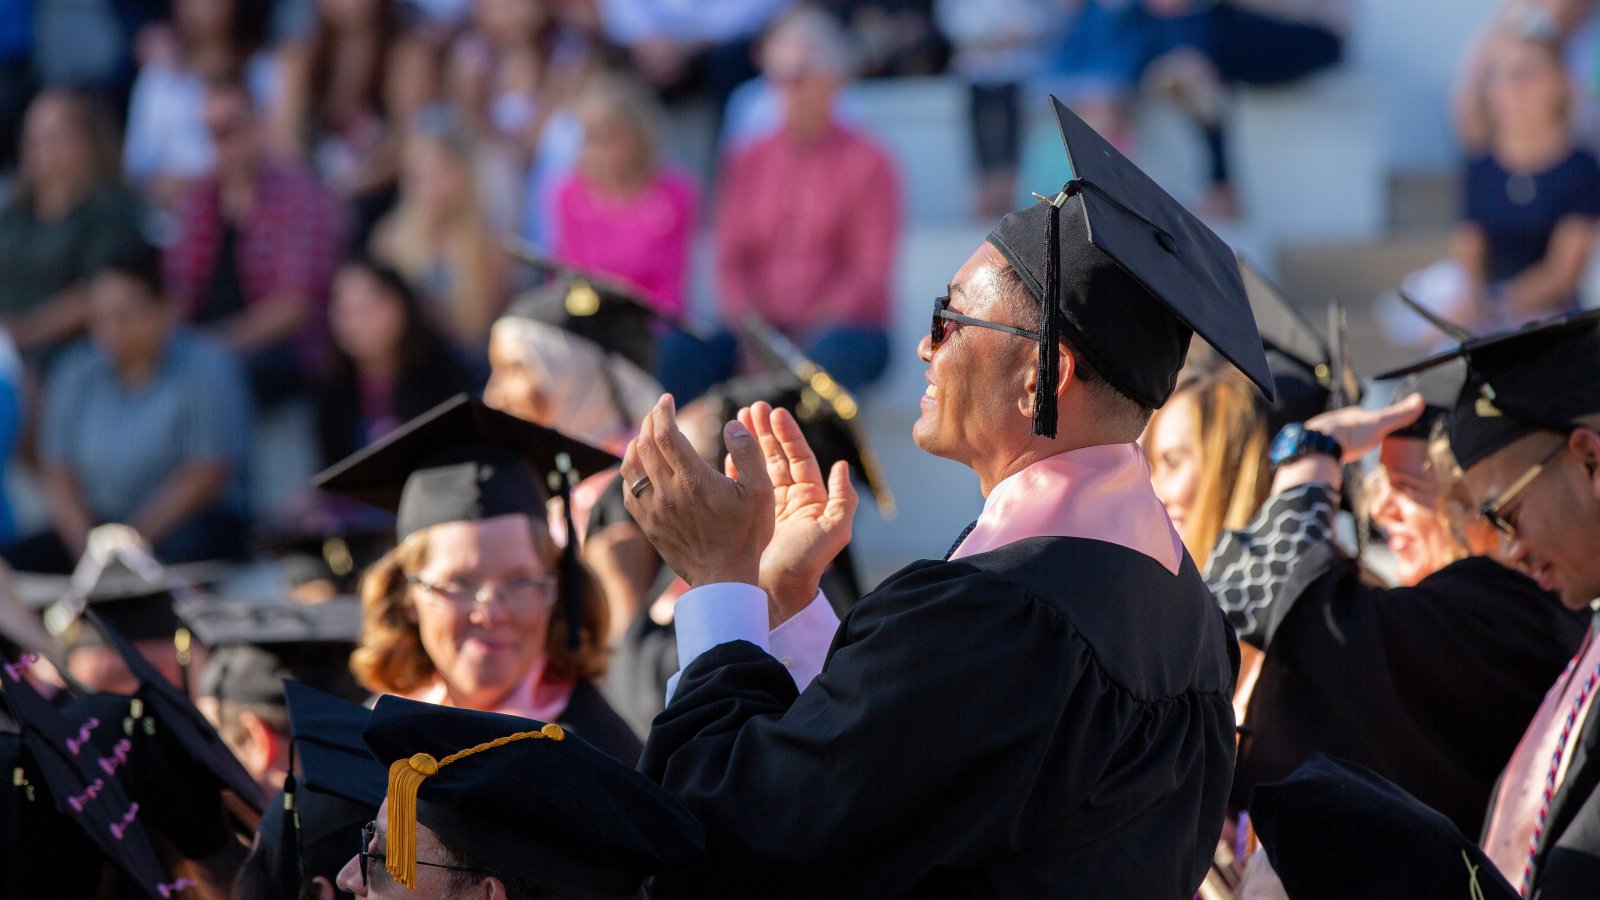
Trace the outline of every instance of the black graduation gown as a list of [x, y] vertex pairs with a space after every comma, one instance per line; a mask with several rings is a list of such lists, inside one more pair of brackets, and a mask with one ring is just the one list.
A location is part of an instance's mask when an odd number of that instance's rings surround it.
[[566, 707], [556, 718], [556, 723], [583, 738], [596, 748], [629, 766], [637, 765], [642, 748], [640, 741], [626, 722], [607, 703], [596, 686], [588, 681], [579, 681], [574, 689]]
[[1238, 664], [1233, 634], [1187, 556], [1177, 577], [1143, 554], [1104, 542], [1072, 538], [1033, 538], [960, 560], [914, 562], [862, 599], [842, 622], [822, 673], [800, 694], [784, 666], [746, 641], [721, 644], [697, 659], [682, 673], [672, 702], [656, 719], [639, 768], [695, 808], [708, 828], [708, 857], [699, 873], [658, 884], [658, 896], [831, 897], [1050, 896], [1189, 899], [1203, 878], [1222, 823], [1234, 752], [1231, 690]]
[[1355, 562], [1331, 545], [1320, 545], [1298, 560], [1295, 576], [1305, 587], [1291, 587], [1267, 610], [1258, 633], [1245, 638], [1267, 650], [1262, 670], [1246, 713], [1231, 804], [1246, 808], [1255, 785], [1279, 782], [1318, 751], [1367, 766], [1450, 818], [1468, 836], [1480, 833], [1493, 787], [1538, 707], [1581, 641], [1588, 616], [1568, 610], [1524, 575], [1482, 556], [1458, 560], [1410, 587], [1388, 588], [1370, 581]]
[[[1531, 897], [1536, 900], [1591, 900], [1600, 894], [1600, 718], [1592, 705], [1583, 726], [1573, 740], [1572, 755], [1565, 778], [1553, 798], [1545, 830], [1536, 854]], [[1600, 628], [1600, 618], [1591, 620], [1591, 627]], [[1588, 677], [1586, 672], [1574, 677]]]

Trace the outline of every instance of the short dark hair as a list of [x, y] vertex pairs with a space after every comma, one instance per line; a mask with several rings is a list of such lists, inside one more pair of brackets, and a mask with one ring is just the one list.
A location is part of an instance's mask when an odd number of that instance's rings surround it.
[[113, 275], [131, 280], [147, 292], [155, 302], [161, 302], [165, 296], [159, 251], [140, 239], [125, 247], [118, 253], [101, 263], [94, 273], [95, 277]]
[[[1127, 395], [1106, 379], [1088, 360], [1069, 339], [1063, 336], [1061, 342], [1075, 359], [1075, 377], [1107, 415], [1126, 425], [1134, 437], [1141, 433], [1153, 415], [1154, 409]], [[1010, 298], [1025, 318], [1027, 328], [1036, 330], [1041, 326], [1042, 306], [1028, 289], [1019, 272], [1011, 265], [997, 267], [996, 277], [1000, 293]]]
[[[448, 844], [441, 837], [439, 844], [441, 852], [445, 858], [443, 862], [447, 865], [489, 873], [501, 881], [505, 888], [508, 900], [562, 900], [559, 895], [518, 877], [505, 875], [497, 872], [463, 851]], [[470, 872], [452, 870], [448, 872], [444, 897], [453, 898], [466, 892], [483, 880], [486, 876]]]

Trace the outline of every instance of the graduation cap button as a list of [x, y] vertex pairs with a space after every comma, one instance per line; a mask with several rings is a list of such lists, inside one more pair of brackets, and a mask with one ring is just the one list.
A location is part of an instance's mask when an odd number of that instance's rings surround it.
[[1157, 242], [1169, 253], [1176, 255], [1178, 248], [1175, 238], [1169, 233], [1163, 230], [1157, 230], [1155, 234]]

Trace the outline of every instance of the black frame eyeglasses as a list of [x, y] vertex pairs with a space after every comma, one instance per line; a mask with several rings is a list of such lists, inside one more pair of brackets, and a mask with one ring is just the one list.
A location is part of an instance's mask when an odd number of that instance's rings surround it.
[[1540, 475], [1555, 458], [1569, 445], [1564, 440], [1553, 448], [1519, 477], [1496, 499], [1483, 505], [1480, 512], [1483, 518], [1504, 535], [1514, 541], [1517, 537], [1516, 525], [1503, 513], [1507, 506]]
[[986, 328], [1030, 339], [1037, 342], [1041, 339], [1040, 333], [963, 315], [949, 311], [948, 307], [950, 300], [948, 294], [935, 298], [930, 330], [931, 346], [936, 352], [953, 331], [944, 323], [949, 322]]
[[[384, 864], [387, 856], [384, 852], [368, 850], [375, 842], [377, 835], [375, 821], [366, 824], [361, 830], [361, 844], [359, 852], [360, 862], [359, 867], [363, 887], [369, 887], [369, 865], [375, 860], [380, 871], [386, 871]], [[426, 862], [419, 859], [417, 865], [477, 875], [487, 878], [492, 874], [480, 869]]]

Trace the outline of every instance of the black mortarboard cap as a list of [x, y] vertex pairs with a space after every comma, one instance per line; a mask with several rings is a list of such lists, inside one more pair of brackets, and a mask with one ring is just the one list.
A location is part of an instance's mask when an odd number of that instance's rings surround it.
[[1385, 373], [1379, 378], [1392, 378], [1433, 369], [1458, 358], [1465, 358], [1466, 373], [1451, 415], [1449, 429], [1451, 449], [1464, 470], [1522, 437], [1543, 430], [1568, 431], [1579, 418], [1600, 412], [1600, 309], [1551, 318], [1510, 332], [1464, 341], [1458, 347]]
[[258, 837], [270, 859], [266, 867], [277, 881], [270, 893], [290, 898], [302, 896], [301, 890], [319, 875], [331, 881], [352, 855], [352, 841], [366, 823], [373, 820], [385, 794], [385, 771], [367, 749], [361, 737], [371, 711], [301, 683], [290, 680], [284, 687], [292, 734], [291, 745], [295, 765], [282, 793], [263, 816]]
[[175, 610], [175, 598], [199, 585], [219, 583], [236, 570], [235, 566], [213, 562], [164, 567], [159, 577], [153, 580], [129, 568], [119, 560], [112, 560], [105, 567], [87, 591], [80, 596], [71, 597], [72, 581], [70, 576], [19, 573], [17, 579], [18, 593], [24, 604], [39, 609], [62, 603], [70, 607], [67, 612], [75, 614], [84, 606], [91, 607], [123, 635], [134, 640], [170, 638], [182, 624]]
[[1415, 422], [1391, 433], [1390, 437], [1429, 439], [1443, 426], [1447, 424], [1466, 377], [1466, 366], [1463, 360], [1456, 359], [1426, 370], [1403, 376], [1395, 383], [1392, 399], [1399, 400], [1413, 393], [1421, 393], [1425, 403], [1424, 411]]
[[1042, 300], [1040, 367], [1034, 433], [1055, 436], [1056, 341], [1065, 337], [1115, 389], [1146, 406], [1159, 407], [1171, 396], [1193, 333], [1202, 337], [1273, 399], [1274, 385], [1233, 252], [1220, 238], [1053, 96], [1051, 100], [1072, 171], [1058, 196], [1006, 216], [988, 238], [1012, 265], [1032, 295]]
[[1256, 788], [1250, 807], [1251, 822], [1288, 895], [1296, 900], [1384, 900], [1388, 898], [1455, 900], [1472, 897], [1515, 899], [1519, 896], [1479, 848], [1448, 819], [1368, 769], [1317, 754], [1280, 783]]
[[784, 335], [752, 312], [739, 325], [767, 369], [767, 374], [732, 379], [712, 389], [723, 400], [725, 420], [742, 408], [760, 400], [791, 411], [826, 472], [840, 458], [849, 464], [853, 475], [862, 479], [868, 487], [882, 517], [888, 520], [896, 515], [896, 503], [880, 461], [859, 426], [860, 405], [853, 395], [819, 364], [809, 358]]
[[1302, 422], [1328, 409], [1334, 384], [1333, 360], [1330, 348], [1314, 327], [1288, 300], [1278, 287], [1241, 255], [1236, 259], [1255, 322], [1265, 349], [1267, 362], [1276, 388], [1276, 400], [1271, 404], [1268, 419], [1268, 434], [1274, 434], [1285, 425]]
[[281, 706], [284, 702], [283, 679], [303, 681], [350, 700], [361, 700], [365, 695], [349, 669], [348, 659], [358, 639], [361, 626], [360, 603], [356, 597], [336, 597], [320, 603], [300, 603], [285, 599], [271, 602], [246, 602], [233, 600], [181, 605], [178, 611], [198, 641], [212, 650], [200, 677], [199, 694], [223, 701]]
[[12, 722], [0, 731], [0, 837], [0, 897], [90, 897], [99, 886], [105, 855], [71, 817], [59, 813], [56, 799], [43, 772], [27, 748], [24, 737]]
[[545, 514], [543, 482], [553, 475], [583, 477], [619, 464], [617, 457], [556, 431], [516, 418], [461, 394], [404, 424], [380, 440], [316, 475], [315, 486], [397, 512], [396, 532], [400, 540], [424, 527], [454, 521], [475, 521], [511, 514], [524, 514], [542, 520]]
[[216, 784], [230, 790], [252, 809], [259, 812], [265, 802], [259, 786], [234, 756], [213, 727], [186, 696], [173, 687], [127, 640], [90, 609], [86, 614], [90, 621], [120, 655], [140, 685], [134, 697], [143, 703], [144, 712], [154, 720], [154, 729], [164, 736], [171, 756], [187, 760], [192, 779], [215, 779]]
[[608, 353], [627, 359], [647, 373], [654, 371], [656, 351], [655, 326], [661, 317], [634, 288], [603, 275], [569, 266], [522, 247], [515, 247], [515, 255], [544, 276], [543, 281], [522, 291], [513, 299], [506, 314], [554, 326], [592, 342]]
[[[21, 777], [34, 786], [34, 803], [50, 797], [57, 813], [76, 824], [77, 829], [151, 898], [161, 897], [161, 886], [168, 882], [145, 825], [149, 813], [137, 806], [124, 788], [120, 766], [100, 755], [87, 734], [35, 690], [21, 673], [27, 660], [11, 660], [3, 677], [3, 694], [20, 730], [27, 755], [35, 768], [23, 768]], [[96, 853], [78, 859], [62, 858], [60, 853], [84, 849], [81, 843], [73, 840], [26, 861], [25, 870], [37, 867], [33, 880], [52, 884], [60, 872], [98, 871]], [[5, 774], [12, 787], [27, 787], [17, 784], [17, 768]], [[8, 844], [18, 836], [8, 835]], [[109, 721], [100, 727], [113, 728]]]
[[494, 873], [516, 877], [562, 896], [599, 898], [635, 896], [648, 876], [677, 870], [702, 855], [704, 830], [692, 813], [665, 789], [557, 726], [500, 714], [450, 708], [385, 696], [379, 699], [364, 733], [367, 746], [388, 772], [388, 866], [403, 884], [415, 858], [415, 823], [431, 828], [449, 846], [466, 852]]

